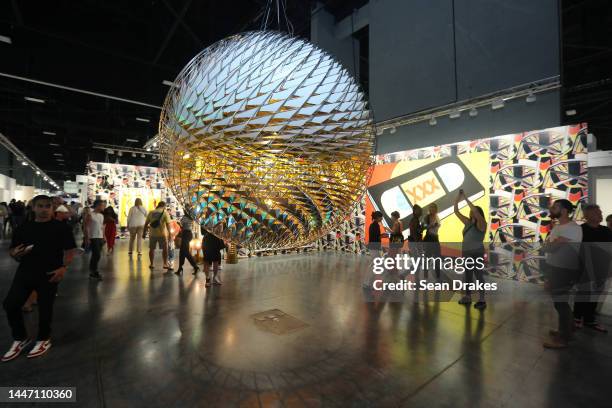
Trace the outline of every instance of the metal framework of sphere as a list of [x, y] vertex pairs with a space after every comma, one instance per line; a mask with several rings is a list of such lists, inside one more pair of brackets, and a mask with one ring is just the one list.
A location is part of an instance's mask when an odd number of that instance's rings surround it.
[[160, 121], [160, 155], [167, 172], [167, 182], [179, 201], [190, 206], [192, 213], [206, 230], [229, 241], [253, 249], [295, 247], [313, 242], [345, 218], [364, 192], [370, 171], [374, 142], [373, 127], [363, 94], [350, 74], [328, 54], [307, 41], [276, 32], [262, 31], [235, 35], [220, 41], [201, 52], [182, 70], [166, 97]]

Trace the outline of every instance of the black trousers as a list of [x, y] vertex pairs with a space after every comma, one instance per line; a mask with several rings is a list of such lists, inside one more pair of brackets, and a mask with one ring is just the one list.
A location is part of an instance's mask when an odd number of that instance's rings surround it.
[[[484, 269], [480, 269], [475, 266], [469, 267], [465, 267], [465, 274], [464, 279], [465, 283], [472, 283], [474, 279], [474, 275], [476, 276], [476, 280], [483, 283], [485, 282], [484, 275]], [[470, 258], [475, 259], [484, 257], [484, 250], [475, 250], [473, 251], [467, 251], [461, 253], [464, 258]], [[479, 300], [484, 301], [485, 295], [485, 291], [481, 290], [479, 293]], [[471, 291], [468, 289], [465, 290], [466, 295], [471, 295]]]
[[546, 264], [547, 277], [549, 284], [554, 307], [558, 314], [559, 321], [558, 326], [559, 335], [564, 340], [569, 340], [573, 326], [572, 317], [572, 311], [569, 303], [570, 291], [575, 283], [578, 275], [577, 270], [562, 268]]
[[26, 339], [27, 335], [23, 317], [22, 307], [32, 292], [36, 291], [38, 296], [39, 326], [37, 340], [46, 340], [50, 338], [51, 332], [51, 324], [53, 313], [53, 308], [58, 284], [49, 282], [49, 276], [41, 272], [18, 271], [15, 275], [11, 286], [3, 304], [12, 332], [13, 339], [19, 341]]
[[100, 238], [93, 238], [90, 240], [91, 252], [92, 252], [90, 262], [89, 268], [91, 272], [98, 272], [98, 265], [101, 255], [102, 248], [104, 244], [104, 239]]
[[186, 258], [194, 269], [197, 267], [197, 264], [190, 252], [189, 246], [190, 242], [193, 238], [193, 232], [188, 230], [183, 230], [181, 234], [181, 242], [179, 256], [179, 269], [182, 269]]

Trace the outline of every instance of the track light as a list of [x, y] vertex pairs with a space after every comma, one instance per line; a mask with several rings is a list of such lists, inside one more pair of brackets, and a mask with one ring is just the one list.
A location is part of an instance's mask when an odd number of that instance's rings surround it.
[[377, 129], [376, 133], [379, 137], [380, 136], [384, 133], [384, 128], [379, 128], [380, 129]]
[[40, 175], [40, 171], [36, 171], [36, 175]]
[[146, 149], [147, 152], [150, 152], [151, 150], [150, 146], [149, 148], [148, 146]]
[[49, 135], [54, 136], [56, 135], [56, 132], [48, 131], [43, 131], [42, 133], [45, 135]]
[[136, 120], [142, 122], [149, 123], [150, 121], [149, 119], [138, 117], [136, 117]]
[[535, 94], [533, 93], [529, 93], [529, 94], [526, 98], [526, 103], [532, 103], [536, 102], [537, 98]]
[[502, 99], [498, 99], [492, 102], [492, 109], [495, 110], [496, 110], [504, 108], [505, 104], [504, 100]]
[[476, 117], [478, 114], [478, 109], [477, 111], [476, 107], [472, 107], [469, 112], [469, 116], [472, 117]]
[[429, 119], [429, 124], [430, 126], [434, 126], [437, 125], [437, 120], [436, 118], [432, 116], [430, 120]]
[[118, 151], [117, 154], [117, 156], [121, 157], [123, 154], [123, 152], [122, 151]]
[[22, 161], [22, 163], [20, 163], [24, 166], [27, 166], [28, 163], [26, 161]]
[[390, 134], [395, 134], [397, 130], [396, 127], [392, 127], [390, 130]]
[[460, 118], [461, 114], [461, 113], [458, 109], [453, 111], [452, 111], [449, 116], [450, 119], [456, 119]]
[[569, 109], [571, 110], [566, 110], [566, 112], [565, 112], [567, 116], [575, 116], [577, 113], [578, 112], [574, 109]]
[[136, 153], [133, 152], [132, 155], [133, 159], [134, 158], [137, 156]]
[[146, 157], [144, 153], [142, 153], [141, 156], [141, 158], [145, 158]]

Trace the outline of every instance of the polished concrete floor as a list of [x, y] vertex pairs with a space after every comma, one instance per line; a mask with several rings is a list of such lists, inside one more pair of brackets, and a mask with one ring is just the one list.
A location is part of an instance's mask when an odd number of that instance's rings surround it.
[[[431, 407], [610, 407], [609, 392], [612, 375], [612, 337], [582, 330], [569, 350], [557, 351], [543, 350], [541, 340], [556, 318], [551, 305], [544, 302], [492, 302], [483, 313], [459, 305], [455, 302], [364, 303], [359, 270], [368, 266], [365, 256], [329, 252], [254, 258], [223, 267], [223, 286], [206, 289], [203, 276], [193, 277], [189, 266], [182, 278], [162, 273], [160, 259], [153, 273], [148, 268], [148, 260], [129, 259], [123, 240], [114, 255], [102, 257], [100, 269], [106, 280], [94, 283], [87, 278], [87, 255], [78, 258], [60, 287], [55, 310], [53, 347], [46, 356], [28, 361], [24, 356], [0, 366], [0, 386], [77, 386], [78, 406], [109, 407], [219, 407], [230, 406], [261, 407], [369, 407], [386, 406]], [[273, 334], [255, 323], [251, 315], [277, 308], [303, 322], [306, 326], [285, 334]], [[16, 264], [7, 256], [5, 243], [0, 252], [0, 296], [5, 297]], [[3, 311], [0, 320], [0, 347], [6, 348], [12, 341]], [[36, 310], [27, 316], [28, 326], [35, 334]], [[612, 326], [612, 320], [604, 317], [603, 321]]]

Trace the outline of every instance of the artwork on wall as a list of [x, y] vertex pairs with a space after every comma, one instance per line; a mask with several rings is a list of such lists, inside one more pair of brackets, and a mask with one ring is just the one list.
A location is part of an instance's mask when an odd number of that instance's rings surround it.
[[370, 215], [373, 210], [382, 210], [385, 224], [390, 225], [390, 212], [398, 211], [405, 227], [412, 214], [412, 209], [415, 204], [425, 207], [434, 201], [438, 206], [441, 220], [440, 241], [449, 243], [461, 242], [462, 224], [453, 214], [453, 203], [460, 187], [472, 201], [484, 209], [488, 223], [487, 241], [490, 245], [489, 258], [489, 273], [506, 278], [538, 282], [541, 274], [539, 264], [542, 258], [539, 248], [552, 228], [548, 208], [555, 199], [566, 198], [577, 207], [574, 218], [580, 221], [582, 217], [582, 206], [588, 198], [587, 153], [587, 124], [580, 124], [469, 141], [453, 144], [378, 155], [369, 186], [366, 207], [366, 225], [370, 223]]
[[144, 207], [149, 211], [153, 210], [160, 201], [165, 201], [168, 206], [170, 212], [174, 217], [178, 209], [176, 200], [164, 182], [162, 169], [152, 167], [96, 162], [89, 162], [87, 166], [88, 177], [87, 196], [89, 202], [98, 199], [107, 200], [108, 205], [112, 206], [119, 216], [119, 225], [123, 227], [127, 225], [127, 215], [136, 198], [140, 198], [143, 202]]

